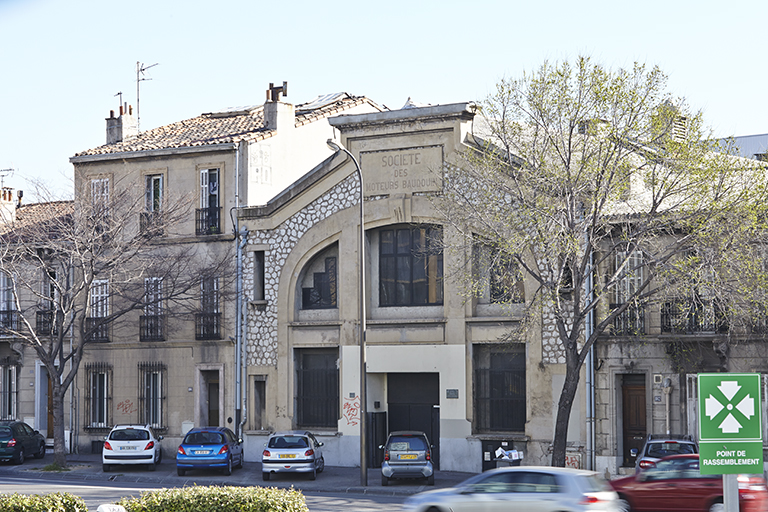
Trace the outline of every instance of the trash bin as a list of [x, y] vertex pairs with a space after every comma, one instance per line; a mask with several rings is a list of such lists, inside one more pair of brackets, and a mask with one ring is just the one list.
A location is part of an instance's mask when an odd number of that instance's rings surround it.
[[521, 464], [521, 460], [519, 459], [514, 460], [512, 459], [496, 458], [498, 459], [494, 459], [496, 462], [496, 468], [505, 467], [520, 466]]

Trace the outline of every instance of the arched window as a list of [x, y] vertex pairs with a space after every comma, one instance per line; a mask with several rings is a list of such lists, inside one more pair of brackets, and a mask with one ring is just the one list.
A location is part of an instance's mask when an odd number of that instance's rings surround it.
[[337, 308], [337, 278], [338, 244], [334, 245], [322, 251], [310, 260], [305, 268], [300, 282], [301, 288], [301, 308], [305, 310], [310, 309], [328, 309]]

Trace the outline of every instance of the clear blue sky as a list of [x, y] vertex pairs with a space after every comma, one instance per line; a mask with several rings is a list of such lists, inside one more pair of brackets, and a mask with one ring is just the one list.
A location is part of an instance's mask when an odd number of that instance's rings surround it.
[[0, 0], [0, 169], [17, 169], [4, 185], [29, 189], [28, 178], [40, 178], [65, 195], [72, 167], [67, 160], [77, 152], [105, 143], [105, 117], [119, 105], [115, 94], [122, 90], [124, 101], [136, 104], [136, 63], [159, 64], [149, 70], [141, 87], [140, 115], [143, 130], [228, 107], [263, 103], [268, 82], [289, 81], [288, 101], [301, 104], [320, 94], [342, 91], [368, 97], [395, 110], [408, 100], [434, 104], [482, 100], [502, 76], [514, 77], [538, 67], [545, 60], [573, 59], [581, 53], [608, 67], [630, 67], [634, 61], [660, 66], [669, 76], [669, 89], [702, 112], [717, 136], [768, 133], [766, 38], [768, 4], [765, 0], [628, 2], [615, 0], [501, 1], [410, 0], [364, 1], [163, 0]]

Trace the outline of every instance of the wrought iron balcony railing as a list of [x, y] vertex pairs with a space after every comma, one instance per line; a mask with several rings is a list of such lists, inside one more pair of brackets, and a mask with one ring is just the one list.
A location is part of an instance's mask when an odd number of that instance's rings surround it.
[[45, 335], [49, 336], [58, 334], [58, 328], [56, 312], [53, 310], [41, 310], [36, 312], [36, 323], [35, 328], [38, 335]]
[[[615, 318], [611, 330], [611, 334], [615, 336], [632, 336], [646, 334], [645, 327], [645, 306], [630, 305], [627, 309]], [[619, 308], [623, 304], [610, 304], [611, 311]]]
[[148, 211], [140, 213], [140, 231], [142, 235], [149, 237], [162, 236], [164, 233], [162, 212], [158, 211]]
[[221, 313], [195, 313], [196, 335], [196, 339], [201, 340], [210, 340], [221, 339]]
[[102, 317], [86, 317], [86, 325], [87, 335], [89, 341], [94, 342], [110, 342], [109, 330], [110, 324]]
[[14, 310], [0, 310], [0, 335], [8, 334], [8, 331], [19, 331], [21, 327], [21, 322], [20, 317], [18, 311]]
[[221, 234], [221, 215], [220, 217], [221, 207], [210, 207], [208, 208], [201, 208], [196, 210], [196, 235], [202, 235]]
[[681, 300], [679, 301], [667, 302], [662, 305], [661, 314], [661, 332], [679, 334], [712, 333], [722, 333], [727, 332], [729, 325], [728, 318], [724, 311], [715, 300]]
[[140, 341], [163, 341], [166, 339], [165, 332], [165, 315], [154, 315], [150, 316], [142, 315], [140, 318]]

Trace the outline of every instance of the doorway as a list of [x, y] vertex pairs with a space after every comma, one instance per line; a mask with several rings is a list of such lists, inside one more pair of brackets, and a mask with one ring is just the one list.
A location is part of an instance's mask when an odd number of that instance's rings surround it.
[[221, 378], [219, 369], [200, 369], [198, 384], [199, 388], [198, 417], [197, 425], [202, 426], [222, 426], [221, 410], [222, 394], [223, 389], [220, 386]]
[[642, 448], [647, 434], [646, 415], [646, 390], [644, 374], [622, 375], [622, 411], [623, 433], [623, 467], [634, 467], [635, 460], [630, 453], [634, 447], [639, 452]]
[[424, 432], [433, 446], [432, 461], [435, 469], [439, 469], [440, 414], [439, 403], [439, 373], [389, 373], [387, 377], [388, 431], [412, 430]]

